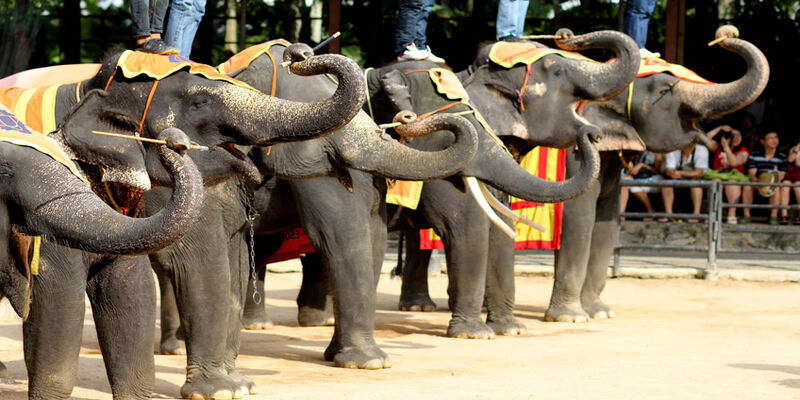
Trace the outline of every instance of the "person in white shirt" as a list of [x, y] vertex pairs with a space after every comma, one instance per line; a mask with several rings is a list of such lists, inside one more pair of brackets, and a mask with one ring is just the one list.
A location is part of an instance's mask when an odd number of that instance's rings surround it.
[[[701, 179], [708, 167], [709, 154], [707, 148], [698, 144], [692, 144], [681, 149], [665, 154], [665, 174], [668, 179]], [[666, 213], [672, 213], [674, 200], [674, 188], [665, 186], [662, 190], [662, 196]], [[690, 190], [694, 214], [700, 214], [703, 192], [701, 187], [692, 187]], [[698, 222], [698, 219], [689, 219], [688, 222], [693, 223]]]

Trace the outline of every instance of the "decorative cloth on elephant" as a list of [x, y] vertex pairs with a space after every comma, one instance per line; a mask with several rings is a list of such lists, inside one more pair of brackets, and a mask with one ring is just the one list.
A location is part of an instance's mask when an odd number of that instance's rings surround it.
[[[257, 58], [263, 54], [268, 54], [272, 60], [272, 56], [269, 52], [272, 46], [277, 45], [286, 47], [292, 44], [284, 39], [277, 39], [251, 46], [234, 55], [225, 62], [219, 65], [216, 69], [223, 74], [229, 74], [233, 72], [247, 67]], [[274, 58], [273, 60], [273, 66], [276, 65]]]
[[421, 195], [423, 185], [423, 181], [407, 181], [395, 180], [387, 190], [386, 201], [389, 204], [393, 204], [408, 208], [413, 210], [417, 209]]
[[214, 80], [223, 81], [251, 90], [256, 90], [249, 85], [243, 82], [227, 76], [219, 72], [213, 67], [205, 64], [197, 63], [179, 55], [171, 53], [156, 54], [136, 51], [126, 50], [119, 58], [117, 65], [118, 69], [122, 71], [124, 76], [129, 79], [134, 78], [141, 75], [145, 75], [157, 80], [161, 80], [177, 72], [188, 68], [189, 73], [202, 76], [208, 79]]
[[493, 44], [489, 52], [489, 59], [493, 62], [506, 68], [511, 68], [517, 64], [523, 64], [530, 65], [546, 55], [555, 54], [567, 58], [584, 61], [597, 62], [578, 53], [558, 49], [554, 49], [537, 42], [503, 42], [501, 41]]
[[269, 256], [265, 262], [268, 264], [297, 258], [308, 253], [315, 253], [316, 251], [309, 241], [302, 227], [296, 227], [284, 232], [282, 242], [280, 247], [276, 252]]
[[[561, 225], [563, 218], [563, 203], [536, 203], [512, 197], [510, 209], [546, 228], [544, 233], [522, 223], [515, 224], [517, 235], [515, 239], [515, 249], [560, 249]], [[566, 150], [543, 147], [539, 146], [530, 151], [521, 161], [521, 166], [531, 173], [543, 179], [551, 181], [563, 181], [565, 177], [566, 161]], [[420, 233], [420, 249], [443, 249], [444, 245], [440, 238], [430, 229], [422, 229]]]
[[56, 123], [55, 114], [56, 97], [58, 89], [61, 85], [26, 89], [17, 87], [5, 88], [0, 88], [0, 103], [13, 113], [18, 118], [21, 123], [26, 125], [36, 132], [41, 132], [46, 134], [55, 131], [57, 127]]
[[654, 57], [650, 57], [641, 59], [639, 71], [636, 77], [644, 77], [659, 73], [669, 73], [679, 79], [695, 83], [706, 84], [713, 84], [715, 83], [701, 77], [693, 71], [681, 65], [676, 64], [672, 64], [662, 59]]

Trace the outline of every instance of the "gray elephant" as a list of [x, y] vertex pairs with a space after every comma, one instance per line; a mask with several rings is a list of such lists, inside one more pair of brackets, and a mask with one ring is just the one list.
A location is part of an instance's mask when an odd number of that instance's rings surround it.
[[[728, 37], [719, 43], [725, 49], [741, 56], [747, 65], [747, 72], [738, 81], [722, 84], [705, 84], [692, 82], [665, 72], [638, 77], [629, 90], [605, 102], [587, 104], [583, 113], [586, 118], [601, 127], [609, 139], [609, 143], [599, 143], [609, 156], [603, 158], [599, 180], [586, 194], [564, 205], [562, 247], [555, 254], [555, 280], [549, 306], [545, 314], [546, 321], [585, 322], [590, 318], [611, 318], [615, 313], [599, 298], [605, 286], [609, 260], [613, 251], [615, 237], [608, 232], [616, 232], [618, 226], [621, 160], [617, 154], [619, 150], [631, 150], [623, 145], [638, 135], [650, 151], [665, 152], [676, 150], [694, 142], [709, 144], [706, 135], [696, 124], [698, 120], [718, 117], [741, 109], [756, 99], [765, 88], [769, 75], [769, 67], [765, 57], [753, 44], [737, 38], [739, 33], [733, 26], [723, 26], [716, 31], [717, 38]], [[569, 154], [567, 164], [568, 176], [579, 167], [573, 154]]]
[[[403, 146], [396, 140], [384, 137], [375, 123], [364, 113], [360, 113], [349, 123], [326, 138], [300, 143], [282, 144], [254, 151], [252, 155], [267, 178], [254, 194], [251, 207], [259, 214], [252, 223], [257, 242], [256, 253], [264, 252], [261, 243], [266, 235], [302, 224], [313, 244], [318, 248], [335, 275], [332, 282], [336, 292], [336, 330], [324, 357], [338, 366], [376, 369], [392, 365], [387, 355], [377, 346], [372, 335], [374, 322], [375, 292], [378, 276], [374, 268], [381, 265], [386, 237], [384, 196], [387, 179], [433, 179], [452, 174], [463, 166], [473, 155], [477, 147], [474, 129], [468, 122], [454, 115], [435, 116], [397, 129], [404, 136], [418, 135], [441, 129], [452, 130], [455, 143], [439, 152], [422, 152]], [[262, 44], [260, 56], [235, 69], [233, 76], [275, 96], [300, 101], [310, 101], [327, 96], [336, 89], [336, 84], [324, 77], [299, 77], [279, 68], [273, 60], [283, 58], [283, 42]], [[173, 352], [178, 345], [176, 332], [185, 319], [174, 317], [177, 311], [166, 301], [162, 300], [162, 352]], [[262, 304], [259, 309], [244, 311], [245, 324], [269, 324]], [[241, 322], [236, 318], [235, 329], [228, 332], [228, 349], [238, 348], [238, 338]], [[162, 283], [162, 299], [171, 298], [172, 289], [168, 280]], [[240, 276], [249, 277], [247, 257], [239, 262], [245, 267]], [[189, 304], [181, 304], [180, 315], [194, 312]], [[233, 287], [233, 296], [244, 296], [239, 287]], [[189, 342], [198, 332], [183, 332]], [[308, 324], [314, 316], [301, 317], [301, 323]], [[408, 123], [412, 121], [411, 114], [399, 115]], [[257, 49], [253, 48], [244, 52], [252, 56]], [[259, 291], [263, 297], [263, 279]], [[250, 290], [246, 299], [253, 298]]]
[[[202, 173], [206, 190], [201, 217], [192, 229], [207, 221], [208, 205], [217, 201], [208, 192], [230, 184], [236, 175], [251, 184], [262, 179], [256, 167], [235, 145], [266, 145], [321, 136], [344, 124], [356, 114], [362, 102], [363, 85], [357, 65], [343, 58], [334, 56], [312, 57], [308, 46], [297, 44], [288, 52], [286, 60], [297, 60], [291, 66], [292, 72], [300, 74], [331, 73], [338, 75], [342, 83], [332, 97], [309, 104], [290, 102], [261, 94], [246, 85], [217, 73], [210, 67], [192, 63], [173, 55], [166, 55], [170, 74], [149, 70], [138, 74], [131, 57], [144, 57], [139, 53], [124, 53], [106, 60], [95, 77], [76, 84], [65, 85], [57, 89], [56, 120], [63, 118], [63, 112], [76, 102], [76, 93], [83, 96], [90, 90], [98, 88], [108, 93], [98, 99], [97, 113], [75, 122], [86, 131], [95, 129], [147, 136], [173, 125], [184, 130], [194, 142], [209, 147], [210, 151], [191, 155]], [[155, 293], [151, 290], [154, 283], [147, 259], [128, 257], [89, 256], [79, 251], [47, 245], [42, 248], [42, 265], [56, 265], [60, 268], [46, 268], [34, 281], [34, 291], [43, 293], [33, 298], [31, 317], [24, 324], [26, 359], [29, 375], [29, 397], [51, 399], [68, 397], [75, 380], [81, 326], [84, 291], [89, 295], [113, 394], [118, 398], [150, 398], [154, 382], [152, 335], [154, 327]], [[140, 200], [142, 192], [150, 188], [150, 182], [169, 187], [165, 169], [155, 164], [156, 156], [153, 151], [141, 152], [135, 168], [124, 169], [121, 165], [94, 166], [89, 162], [84, 162], [88, 175], [96, 174], [108, 183], [110, 201], [132, 214], [145, 211], [152, 216], [159, 207], [148, 206], [146, 211]], [[230, 397], [242, 385], [218, 368], [211, 368], [211, 378], [197, 373], [186, 387], [200, 386], [201, 395], [210, 397], [216, 393]], [[40, 300], [52, 295], [60, 297], [60, 309]], [[68, 146], [79, 156], [87, 143], [77, 142]], [[227, 321], [226, 307], [219, 315]]]
[[[618, 59], [608, 64], [581, 63], [563, 59], [558, 55], [550, 55], [533, 64], [525, 92], [535, 92], [524, 99], [526, 112], [521, 113], [515, 109], [516, 93], [508, 89], [521, 86], [526, 73], [524, 64], [509, 68], [487, 62], [486, 51], [480, 54], [469, 71], [458, 74], [471, 99], [492, 128], [508, 144], [524, 152], [536, 145], [563, 147], [574, 143], [579, 124], [587, 124], [586, 120], [572, 112], [573, 105], [581, 99], [607, 99], [622, 91], [635, 75], [639, 62], [637, 47], [628, 37], [617, 32], [603, 31], [557, 40], [558, 46], [573, 50], [598, 47], [613, 49]], [[419, 210], [427, 223], [442, 237], [447, 255], [450, 305], [453, 314], [447, 336], [470, 338], [490, 338], [497, 334], [521, 334], [526, 328], [513, 317], [513, 280], [499, 280], [504, 274], [513, 273], [513, 252], [499, 254], [493, 251], [499, 241], [514, 242], [503, 231], [489, 221], [484, 212], [469, 194], [459, 190], [452, 182], [443, 180], [424, 184]], [[461, 172], [461, 176], [473, 176], [500, 191], [494, 195], [505, 200], [505, 193], [536, 202], [558, 202], [577, 196], [588, 188], [595, 175], [587, 175], [587, 164], [597, 169], [596, 159], [587, 155], [584, 145], [579, 140], [581, 165], [576, 174], [566, 181], [548, 184], [559, 189], [572, 188], [565, 196], [553, 195], [559, 191], [552, 189], [543, 190], [518, 177], [522, 174], [529, 175], [510, 157], [501, 158], [491, 153], [479, 152], [488, 155], [483, 159], [475, 158], [471, 164]], [[410, 232], [406, 247], [408, 256], [403, 270], [403, 285], [399, 306], [401, 310], [433, 310], [435, 306], [428, 294], [426, 274], [430, 251], [420, 251], [417, 232]], [[488, 312], [486, 323], [481, 320], [480, 312], [485, 293]], [[421, 228], [417, 218], [406, 218], [408, 228]], [[594, 70], [588, 72], [581, 69], [582, 64], [589, 64]], [[486, 285], [491, 280], [496, 286]]]

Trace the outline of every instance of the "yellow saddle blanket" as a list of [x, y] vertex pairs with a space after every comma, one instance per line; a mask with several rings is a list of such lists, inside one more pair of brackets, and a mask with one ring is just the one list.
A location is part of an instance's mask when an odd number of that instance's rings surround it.
[[194, 62], [185, 57], [172, 53], [168, 53], [156, 54], [144, 52], [126, 50], [119, 58], [117, 66], [123, 73], [126, 78], [133, 78], [141, 75], [145, 75], [157, 80], [161, 80], [170, 75], [181, 70], [188, 69], [189, 73], [202, 76], [208, 79], [223, 81], [248, 89], [255, 90], [249, 85], [243, 82], [227, 76], [217, 71], [214, 67], [204, 64]]
[[550, 54], [555, 54], [567, 58], [585, 61], [596, 61], [577, 53], [548, 47], [536, 42], [504, 42], [500, 41], [492, 45], [489, 54], [489, 59], [493, 62], [506, 68], [510, 68], [517, 64], [531, 64], [543, 57]]
[[60, 85], [53, 86], [27, 89], [18, 87], [0, 88], [0, 103], [4, 106], [16, 116], [22, 124], [37, 132], [41, 132], [46, 134], [55, 131], [57, 126], [55, 118], [55, 104], [57, 91]]
[[669, 73], [678, 78], [684, 80], [691, 82], [705, 84], [711, 84], [715, 83], [701, 77], [693, 71], [681, 65], [676, 64], [672, 64], [662, 59], [655, 57], [642, 58], [637, 77], [643, 77], [664, 72]]
[[290, 45], [291, 43], [283, 39], [276, 39], [249, 47], [233, 56], [223, 63], [218, 66], [217, 68], [220, 73], [227, 74], [249, 66], [252, 62], [254, 60], [263, 54], [268, 53], [271, 47], [275, 45], [280, 45], [285, 47]]

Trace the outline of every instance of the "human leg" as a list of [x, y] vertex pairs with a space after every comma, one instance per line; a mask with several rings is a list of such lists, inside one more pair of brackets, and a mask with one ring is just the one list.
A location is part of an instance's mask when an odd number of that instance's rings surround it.
[[[664, 205], [665, 211], [667, 213], [673, 213], [674, 192], [674, 188], [670, 187], [662, 187], [662, 197]], [[663, 218], [659, 221], [664, 221], [667, 219]]]
[[399, 54], [403, 53], [407, 46], [414, 43], [417, 26], [417, 22], [423, 8], [423, 0], [404, 0], [400, 6], [394, 37], [395, 46], [394, 49], [395, 54]]
[[429, 15], [432, 10], [436, 0], [421, 0], [421, 8], [416, 20], [413, 43], [415, 43], [417, 48], [423, 50], [427, 49], [426, 29]]
[[496, 23], [496, 36], [498, 39], [509, 36], [517, 37], [522, 35], [528, 5], [530, 1], [518, 0], [500, 0], [498, 8]]
[[146, 40], [150, 35], [150, 23], [149, 0], [131, 0], [132, 37], [136, 39], [138, 44], [139, 40]]
[[651, 17], [655, 6], [656, 0], [632, 0], [627, 3], [624, 19], [624, 32], [633, 38], [640, 48], [645, 48], [649, 21]]
[[[170, 3], [170, 0], [150, 0], [150, 8], [152, 11], [150, 22], [150, 29], [151, 37], [161, 38], [161, 34], [164, 30], [164, 18], [166, 14], [167, 9]], [[154, 36], [151, 34], [157, 34]]]
[[[742, 204], [752, 204], [753, 198], [753, 186], [742, 186]], [[743, 207], [743, 214], [746, 218], [748, 221], [750, 217], [750, 208], [746, 207]]]
[[180, 55], [188, 58], [190, 56], [195, 35], [201, 20], [205, 12], [206, 0], [173, 0], [170, 13], [169, 22], [167, 25], [165, 33], [165, 42], [170, 46], [179, 49]]
[[[692, 187], [690, 191], [691, 198], [693, 206], [693, 214], [700, 214], [701, 206], [703, 195], [703, 187]], [[697, 220], [693, 220], [689, 222], [697, 222]]]
[[629, 197], [629, 187], [625, 186], [622, 186], [620, 192], [620, 213], [624, 213], [626, 209], [627, 202]]
[[[724, 189], [728, 203], [734, 204], [739, 202], [741, 195], [742, 190], [741, 186], [733, 185], [725, 185]], [[728, 207], [728, 215], [729, 219], [736, 217], [736, 207]]]

